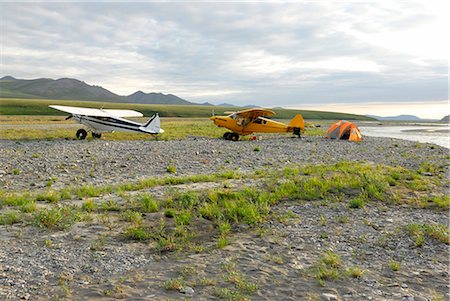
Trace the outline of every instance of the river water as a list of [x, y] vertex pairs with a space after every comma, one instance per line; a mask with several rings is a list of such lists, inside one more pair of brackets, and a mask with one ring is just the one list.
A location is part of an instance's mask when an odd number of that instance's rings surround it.
[[431, 125], [419, 125], [385, 126], [359, 126], [362, 135], [377, 137], [385, 137], [402, 139], [406, 140], [415, 141], [422, 143], [433, 143], [450, 149], [450, 125]]

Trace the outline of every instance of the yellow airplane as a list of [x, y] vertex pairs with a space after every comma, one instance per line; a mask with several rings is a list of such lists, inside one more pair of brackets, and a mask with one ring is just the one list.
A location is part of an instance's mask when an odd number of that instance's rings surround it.
[[269, 119], [268, 117], [275, 115], [274, 111], [266, 109], [248, 109], [236, 112], [232, 112], [227, 116], [213, 116], [209, 118], [213, 120], [215, 125], [229, 129], [232, 132], [227, 132], [223, 135], [224, 139], [235, 141], [239, 140], [239, 135], [248, 135], [254, 133], [282, 133], [291, 132], [300, 137], [300, 133], [304, 131], [304, 121], [302, 116], [298, 114], [292, 119], [288, 125]]

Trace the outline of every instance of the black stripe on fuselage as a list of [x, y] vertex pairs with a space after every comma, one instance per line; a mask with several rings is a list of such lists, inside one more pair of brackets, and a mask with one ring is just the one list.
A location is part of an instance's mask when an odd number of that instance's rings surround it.
[[[111, 122], [107, 122], [100, 120], [95, 116], [80, 116], [80, 120], [85, 119], [89, 121], [107, 126], [109, 126], [116, 127], [139, 132], [148, 133], [146, 132], [145, 132], [138, 128], [142, 125], [132, 122], [125, 122], [127, 121], [112, 118], [110, 119], [115, 120]], [[119, 124], [129, 125], [127, 126], [123, 126]]]

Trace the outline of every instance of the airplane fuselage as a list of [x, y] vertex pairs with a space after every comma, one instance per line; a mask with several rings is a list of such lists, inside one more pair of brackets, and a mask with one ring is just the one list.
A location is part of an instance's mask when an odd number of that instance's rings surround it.
[[256, 132], [259, 133], [278, 133], [289, 132], [289, 127], [285, 124], [267, 118], [261, 117], [256, 118], [245, 124], [246, 120], [233, 119], [229, 116], [214, 116], [209, 119], [213, 120], [215, 125], [229, 129], [231, 131], [240, 135], [248, 135]]
[[73, 115], [74, 120], [80, 123], [85, 125], [90, 128], [96, 133], [111, 132], [115, 131], [136, 132], [144, 132], [138, 128], [142, 125], [141, 124], [124, 119], [116, 117], [115, 118], [109, 117], [88, 116], [80, 115]]

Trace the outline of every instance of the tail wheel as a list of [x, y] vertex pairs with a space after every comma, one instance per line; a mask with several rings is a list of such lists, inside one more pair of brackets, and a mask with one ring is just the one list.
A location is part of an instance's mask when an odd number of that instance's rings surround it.
[[229, 138], [229, 140], [236, 141], [240, 140], [239, 139], [239, 135], [236, 133], [230, 133]]
[[96, 133], [92, 132], [92, 137], [95, 138], [100, 139], [102, 135], [101, 133]]
[[79, 129], [76, 133], [76, 136], [78, 140], [84, 140], [87, 136], [87, 131], [83, 129]]

